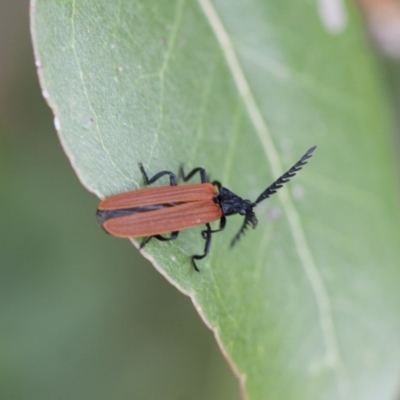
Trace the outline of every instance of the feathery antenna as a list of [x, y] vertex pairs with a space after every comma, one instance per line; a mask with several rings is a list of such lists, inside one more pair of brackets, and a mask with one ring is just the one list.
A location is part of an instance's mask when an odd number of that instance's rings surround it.
[[279, 178], [262, 193], [260, 195], [257, 199], [253, 204], [253, 207], [265, 199], [270, 197], [272, 195], [294, 176], [295, 176], [298, 171], [302, 169], [305, 164], [307, 164], [307, 160], [312, 157], [312, 154], [318, 146], [314, 146], [307, 151], [295, 165], [291, 167], [288, 171]]

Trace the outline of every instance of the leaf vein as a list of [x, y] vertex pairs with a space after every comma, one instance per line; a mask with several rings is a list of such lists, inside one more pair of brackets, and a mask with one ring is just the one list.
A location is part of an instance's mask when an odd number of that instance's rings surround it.
[[76, 20], [76, 0], [72, 1], [71, 25], [72, 33], [71, 44], [71, 48], [74, 55], [79, 74], [79, 78], [81, 82], [85, 98], [89, 109], [91, 114], [93, 115], [93, 119], [96, 131], [98, 135], [99, 141], [107, 157], [114, 168], [123, 176], [128, 179], [130, 178], [119, 168], [117, 163], [114, 162], [113, 158], [108, 150], [108, 148], [105, 144], [103, 138], [99, 124], [99, 118], [96, 112], [93, 107], [89, 94], [84, 76], [84, 73], [81, 65], [76, 47], [76, 28], [75, 24]]
[[[330, 299], [326, 288], [317, 267], [303, 229], [299, 215], [287, 190], [283, 190], [278, 193], [287, 217], [289, 225], [295, 244], [296, 249], [315, 297], [319, 312], [320, 326], [325, 341], [326, 351], [325, 361], [335, 372], [339, 388], [342, 398], [350, 398], [349, 391], [349, 385], [339, 351], [336, 332], [334, 326]], [[267, 157], [270, 161], [272, 172], [277, 177], [283, 174], [282, 164], [277, 150], [274, 144], [266, 122], [252, 92], [241, 65], [238, 59], [231, 40], [211, 0], [198, 0], [209, 23], [220, 45], [228, 66], [251, 121], [253, 125]]]
[[176, 12], [175, 17], [167, 43], [167, 47], [164, 59], [162, 65], [158, 74], [160, 86], [159, 115], [159, 123], [158, 121], [155, 137], [150, 150], [148, 159], [152, 159], [154, 151], [156, 149], [160, 135], [164, 114], [164, 104], [165, 96], [164, 98], [165, 85], [164, 78], [169, 65], [172, 53], [176, 43], [178, 30], [181, 25], [185, 0], [179, 0], [177, 4]]

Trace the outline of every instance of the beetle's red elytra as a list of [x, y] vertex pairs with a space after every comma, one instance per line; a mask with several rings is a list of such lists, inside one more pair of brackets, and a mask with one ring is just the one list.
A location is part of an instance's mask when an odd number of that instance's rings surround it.
[[[195, 168], [186, 176], [181, 165], [178, 176], [185, 182], [191, 179], [196, 173], [200, 173], [201, 183], [199, 184], [177, 186], [177, 176], [169, 171], [162, 171], [149, 179], [143, 165], [138, 164], [146, 184], [150, 185], [167, 174], [170, 180], [170, 186], [146, 188], [119, 194], [110, 197], [100, 202], [97, 211], [97, 219], [106, 232], [117, 237], [126, 238], [147, 237], [140, 246], [141, 249], [153, 238], [163, 241], [173, 240], [177, 238], [179, 231], [205, 224], [207, 228], [200, 233], [205, 240], [204, 254], [200, 255], [193, 255], [191, 258], [194, 269], [199, 272], [196, 261], [204, 258], [209, 252], [212, 234], [224, 230], [227, 216], [239, 214], [244, 216], [244, 221], [240, 229], [231, 242], [231, 248], [235, 244], [250, 225], [255, 228], [258, 222], [253, 209], [257, 204], [271, 196], [297, 173], [307, 162], [316, 148], [316, 145], [307, 151], [296, 164], [260, 194], [256, 201], [244, 200], [223, 186], [217, 180], [209, 183], [205, 168]], [[217, 220], [221, 221], [218, 229], [211, 229], [210, 223]], [[167, 233], [172, 233], [166, 237], [162, 235]]]

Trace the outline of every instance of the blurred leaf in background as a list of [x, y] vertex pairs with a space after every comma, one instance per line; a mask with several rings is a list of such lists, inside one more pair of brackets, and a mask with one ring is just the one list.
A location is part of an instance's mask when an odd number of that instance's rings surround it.
[[29, 34], [28, 2], [15, 1], [0, 1], [0, 180], [1, 184], [0, 279], [0, 399], [128, 399], [139, 398], [170, 399], [239, 398], [237, 383], [216, 345], [212, 334], [200, 320], [188, 298], [179, 295], [127, 241], [120, 241], [109, 237], [97, 226], [95, 212], [98, 199], [86, 191], [79, 182], [62, 150], [53, 125], [53, 116], [44, 101], [38, 83]]

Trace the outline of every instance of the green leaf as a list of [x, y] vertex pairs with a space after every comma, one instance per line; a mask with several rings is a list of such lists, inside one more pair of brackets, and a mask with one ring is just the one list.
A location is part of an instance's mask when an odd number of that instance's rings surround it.
[[242, 223], [240, 217], [229, 218], [226, 232], [214, 236], [210, 255], [199, 264], [201, 273], [194, 272], [190, 264], [191, 254], [201, 254], [204, 245], [198, 229], [182, 232], [174, 243], [151, 242], [144, 251], [159, 271], [172, 283], [192, 299], [239, 378], [248, 399], [393, 399], [400, 371], [400, 324], [399, 214], [395, 170], [387, 111], [388, 105], [379, 78], [379, 70], [369, 52], [356, 14], [349, 3], [338, 8], [337, 20], [323, 10], [327, 3], [321, 1], [319, 13], [315, 2], [295, 3], [285, 0], [161, 2], [137, 1], [66, 1], [35, 0], [32, 5], [32, 30], [37, 64], [44, 94], [53, 110], [60, 139], [80, 180], [88, 189], [102, 197], [144, 186], [137, 164], [142, 161], [151, 175], [161, 170], [176, 171], [182, 161], [188, 170], [200, 165], [206, 167], [210, 175], [241, 196], [254, 200], [271, 182], [298, 160], [307, 149], [316, 144], [319, 148], [304, 170], [284, 189], [256, 209], [259, 221], [257, 230], [250, 232], [230, 251], [229, 242]]

